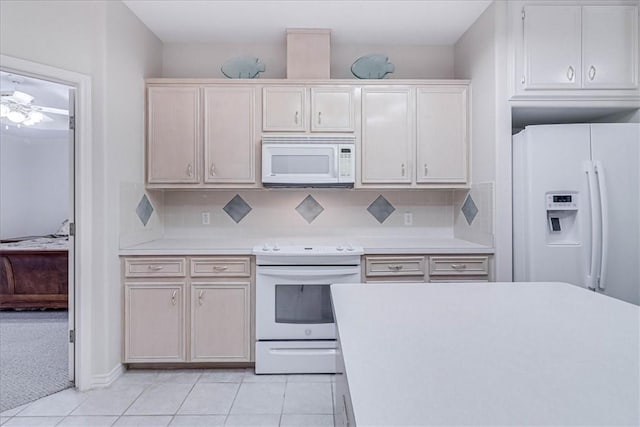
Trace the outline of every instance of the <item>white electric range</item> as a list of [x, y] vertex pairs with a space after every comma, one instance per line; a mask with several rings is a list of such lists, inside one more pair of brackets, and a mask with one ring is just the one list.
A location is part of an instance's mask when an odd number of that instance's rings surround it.
[[361, 258], [363, 248], [349, 244], [333, 246], [283, 246], [266, 244], [254, 248], [253, 252], [256, 256], [256, 373], [335, 373], [336, 333], [330, 290], [330, 285], [334, 283], [361, 283]]

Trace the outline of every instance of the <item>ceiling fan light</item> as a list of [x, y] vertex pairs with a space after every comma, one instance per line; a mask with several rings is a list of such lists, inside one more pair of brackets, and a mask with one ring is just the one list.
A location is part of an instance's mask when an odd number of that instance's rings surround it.
[[38, 123], [42, 121], [44, 119], [44, 115], [40, 112], [34, 110], [29, 113], [28, 120], [32, 124]]
[[7, 112], [7, 118], [11, 121], [15, 123], [21, 123], [28, 117], [23, 112], [15, 110], [14, 110]]
[[0, 117], [6, 117], [10, 110], [10, 109], [7, 104], [2, 103], [1, 105], [0, 103]]

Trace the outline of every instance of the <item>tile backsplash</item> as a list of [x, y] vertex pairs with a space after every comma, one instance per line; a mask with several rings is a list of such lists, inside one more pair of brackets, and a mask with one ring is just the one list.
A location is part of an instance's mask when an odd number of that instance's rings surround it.
[[[301, 190], [233, 191], [164, 192], [163, 204], [161, 209], [164, 226], [164, 237], [169, 238], [279, 237], [336, 236], [350, 236], [429, 237], [453, 237], [454, 212], [453, 191], [395, 191]], [[241, 217], [228, 212], [229, 203], [233, 206], [239, 203], [251, 208]], [[411, 213], [413, 217], [412, 226], [404, 226], [404, 213]], [[385, 205], [384, 213], [374, 209], [375, 215], [369, 208], [381, 204]], [[203, 213], [209, 213], [209, 224], [202, 224]], [[388, 206], [380, 200], [386, 200]]]
[[494, 246], [494, 182], [486, 182], [472, 185], [470, 190], [457, 190], [453, 192], [454, 202], [454, 237], [485, 245]]

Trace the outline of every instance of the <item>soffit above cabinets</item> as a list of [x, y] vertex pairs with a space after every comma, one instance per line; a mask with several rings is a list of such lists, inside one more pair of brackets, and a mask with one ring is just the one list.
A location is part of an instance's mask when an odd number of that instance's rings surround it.
[[329, 1], [325, 0], [281, 1], [264, 0], [260, 1], [177, 1], [169, 0], [153, 1], [124, 0], [125, 5], [159, 38], [166, 43], [264, 43], [285, 42], [285, 28], [331, 28], [332, 43], [342, 44], [409, 45], [453, 45], [476, 20], [493, 1], [489, 0], [371, 1]]

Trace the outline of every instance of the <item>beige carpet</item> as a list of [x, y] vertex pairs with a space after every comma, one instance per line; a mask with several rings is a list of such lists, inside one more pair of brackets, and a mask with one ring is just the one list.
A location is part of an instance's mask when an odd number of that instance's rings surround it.
[[68, 377], [67, 311], [0, 311], [0, 412], [16, 407], [64, 389], [71, 386]]

